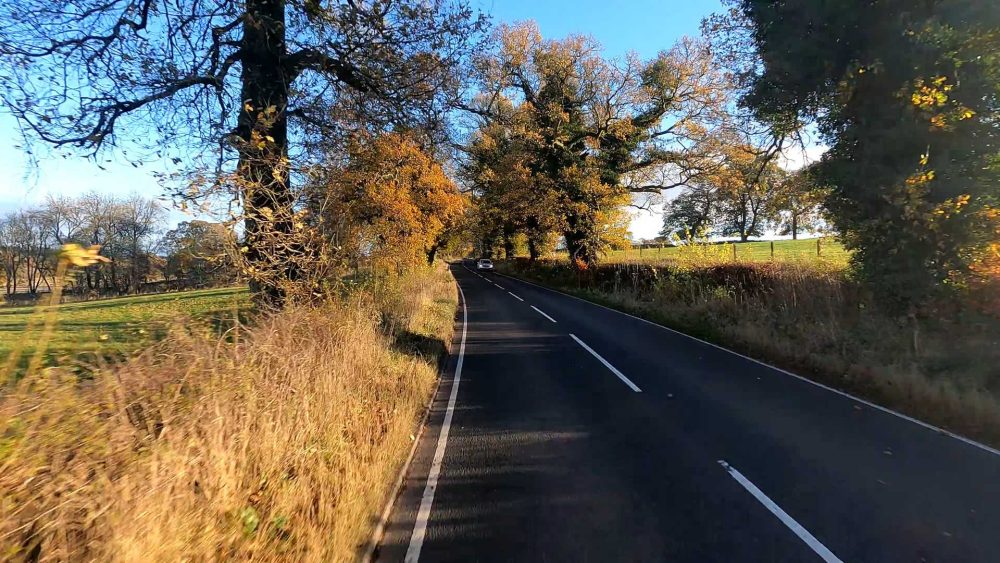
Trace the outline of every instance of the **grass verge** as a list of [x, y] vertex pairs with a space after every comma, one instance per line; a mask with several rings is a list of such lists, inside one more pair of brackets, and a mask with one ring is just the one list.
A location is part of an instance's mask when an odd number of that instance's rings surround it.
[[254, 327], [238, 326], [222, 337], [193, 326], [174, 326], [163, 340], [118, 367], [102, 369], [84, 380], [56, 367], [20, 381], [0, 398], [0, 560], [190, 560], [352, 560], [363, 547], [411, 441], [411, 435], [434, 386], [439, 358], [450, 341], [458, 295], [448, 270], [441, 268], [412, 274], [319, 306], [292, 308], [260, 320]]
[[793, 371], [969, 437], [1000, 447], [1000, 317], [972, 304], [997, 288], [983, 288], [981, 296], [970, 296], [969, 303], [942, 306], [938, 315], [913, 321], [891, 317], [877, 307], [861, 287], [849, 281], [842, 270], [784, 263], [761, 264], [696, 261], [649, 264], [608, 264], [579, 275], [563, 261], [545, 260], [532, 265], [525, 260], [497, 263], [498, 271], [552, 287], [653, 321]]

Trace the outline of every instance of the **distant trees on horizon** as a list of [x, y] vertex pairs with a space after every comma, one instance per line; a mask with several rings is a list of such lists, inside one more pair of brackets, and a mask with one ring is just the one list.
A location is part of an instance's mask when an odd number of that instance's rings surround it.
[[124, 197], [91, 193], [76, 197], [57, 196], [49, 198], [42, 204], [10, 212], [0, 217], [0, 262], [5, 296], [52, 291], [58, 249], [65, 244], [100, 245], [102, 254], [111, 261], [80, 269], [68, 283], [70, 292], [99, 295], [121, 295], [139, 293], [147, 282], [159, 280], [181, 281], [183, 285], [202, 286], [233, 281], [237, 277], [234, 262], [227, 254], [228, 228], [221, 224], [202, 221], [183, 222], [172, 230], [166, 230], [166, 211], [158, 201], [137, 195]]

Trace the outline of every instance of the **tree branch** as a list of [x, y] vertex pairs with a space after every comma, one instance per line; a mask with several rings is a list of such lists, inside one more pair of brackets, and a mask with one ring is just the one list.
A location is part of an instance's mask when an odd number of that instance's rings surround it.
[[339, 81], [362, 93], [369, 93], [374, 89], [356, 67], [339, 59], [328, 55], [316, 49], [305, 48], [287, 56], [285, 62], [287, 79], [289, 84], [294, 81], [297, 76], [306, 70], [312, 70], [319, 73], [333, 76]]

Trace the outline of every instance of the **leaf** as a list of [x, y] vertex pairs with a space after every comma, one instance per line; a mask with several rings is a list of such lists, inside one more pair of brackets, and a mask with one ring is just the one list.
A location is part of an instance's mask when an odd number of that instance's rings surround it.
[[249, 536], [253, 535], [259, 527], [260, 519], [259, 515], [253, 507], [245, 507], [240, 512], [239, 517], [244, 535]]

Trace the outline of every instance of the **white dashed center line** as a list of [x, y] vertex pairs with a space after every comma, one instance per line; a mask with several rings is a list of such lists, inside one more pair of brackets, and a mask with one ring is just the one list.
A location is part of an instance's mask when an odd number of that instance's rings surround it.
[[555, 319], [548, 315], [547, 314], [536, 307], [532, 305], [531, 308], [552, 322], [554, 323], [558, 322]]
[[616, 368], [591, 348], [575, 335], [571, 333], [570, 335], [577, 343], [591, 354], [635, 392], [639, 393], [642, 390], [637, 386]]
[[809, 532], [768, 497], [758, 488], [738, 471], [723, 460], [718, 460], [719, 464], [741, 485], [794, 533], [826, 563], [842, 563], [841, 559], [836, 556]]

